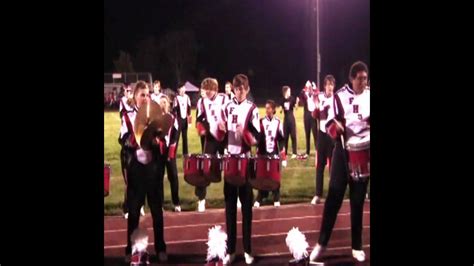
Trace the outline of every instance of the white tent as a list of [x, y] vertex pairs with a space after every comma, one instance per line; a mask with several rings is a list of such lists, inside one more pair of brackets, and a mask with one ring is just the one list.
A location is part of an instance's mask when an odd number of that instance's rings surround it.
[[188, 92], [199, 92], [199, 88], [194, 85], [191, 83], [187, 81], [185, 84], [185, 91]]

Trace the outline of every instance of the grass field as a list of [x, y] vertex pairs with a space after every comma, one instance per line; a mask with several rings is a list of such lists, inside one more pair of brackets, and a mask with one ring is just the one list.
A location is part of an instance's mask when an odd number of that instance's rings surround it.
[[[110, 195], [104, 198], [104, 215], [113, 215], [121, 213], [121, 205], [123, 201], [124, 189], [124, 183], [120, 168], [120, 146], [117, 141], [119, 132], [120, 122], [118, 111], [104, 111], [104, 158], [105, 162], [111, 165]], [[314, 158], [315, 152], [313, 139], [311, 136], [311, 152], [310, 157], [306, 160], [288, 159], [288, 167], [282, 170], [281, 197], [281, 203], [308, 202], [311, 200], [315, 192], [315, 175]], [[194, 194], [194, 187], [184, 181], [182, 169], [182, 145], [180, 141], [178, 151], [178, 159], [177, 159], [179, 183], [179, 193], [183, 211], [197, 209], [197, 199]], [[208, 188], [206, 200], [207, 208], [224, 208], [223, 181], [219, 183], [212, 183]], [[301, 107], [295, 110], [295, 114], [297, 125], [297, 135], [298, 153], [305, 153], [304, 127], [303, 122], [303, 110]], [[201, 153], [200, 142], [193, 123], [188, 130], [188, 148], [190, 153]], [[164, 209], [172, 209], [170, 186], [165, 174], [164, 188], [165, 198]], [[326, 168], [324, 178], [324, 198], [327, 194], [328, 182], [328, 172]], [[259, 108], [260, 116], [264, 115], [264, 108]], [[192, 110], [193, 122], [195, 121], [195, 110]], [[288, 147], [291, 151], [291, 139]], [[283, 120], [283, 115], [278, 116]], [[254, 193], [255, 197], [257, 192], [255, 189]], [[271, 205], [271, 201], [266, 203]]]

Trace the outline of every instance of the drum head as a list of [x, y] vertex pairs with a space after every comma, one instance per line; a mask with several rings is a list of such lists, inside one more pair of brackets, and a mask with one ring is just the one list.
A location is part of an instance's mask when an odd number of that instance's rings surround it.
[[354, 136], [350, 138], [349, 139], [346, 144], [347, 150], [351, 151], [356, 151], [361, 150], [370, 149], [370, 133], [368, 136], [362, 137]]

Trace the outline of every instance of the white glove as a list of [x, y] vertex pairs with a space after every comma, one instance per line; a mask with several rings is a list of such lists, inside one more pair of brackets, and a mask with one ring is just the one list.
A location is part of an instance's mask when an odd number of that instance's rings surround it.
[[287, 161], [285, 160], [282, 161], [282, 165], [285, 169], [287, 166]]
[[140, 148], [141, 149], [137, 149], [136, 152], [137, 160], [141, 163], [145, 165], [149, 163], [150, 162], [152, 158], [152, 154], [151, 151], [147, 151]]

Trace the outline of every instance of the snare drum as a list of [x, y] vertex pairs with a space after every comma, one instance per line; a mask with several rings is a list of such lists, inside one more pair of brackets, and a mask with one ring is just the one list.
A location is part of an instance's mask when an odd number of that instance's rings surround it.
[[241, 186], [246, 184], [247, 180], [246, 176], [247, 172], [247, 166], [250, 159], [244, 154], [240, 154], [238, 155], [224, 155], [223, 159], [224, 171], [224, 179], [229, 183], [236, 186]]
[[281, 175], [280, 172], [281, 171], [280, 164], [280, 157], [277, 155], [261, 155], [254, 157], [253, 166], [255, 173], [255, 178], [250, 179], [249, 181], [253, 188], [257, 189], [262, 190], [270, 191], [278, 189], [280, 186]]
[[104, 197], [108, 196], [109, 194], [110, 179], [110, 175], [111, 169], [109, 164], [104, 164]]
[[204, 187], [210, 185], [210, 181], [205, 178], [202, 171], [202, 155], [198, 154], [186, 154], [185, 156], [184, 154], [183, 166], [184, 180], [188, 183], [194, 186], [200, 187]]
[[222, 178], [221, 176], [222, 166], [221, 164], [222, 160], [221, 155], [203, 154], [202, 157], [201, 161], [202, 171], [203, 176], [210, 182], [214, 182], [216, 183], [220, 182]]
[[363, 179], [365, 179], [370, 176], [370, 135], [364, 137], [352, 137], [347, 141], [346, 146], [348, 153], [348, 159], [349, 173], [352, 178], [356, 181]]

